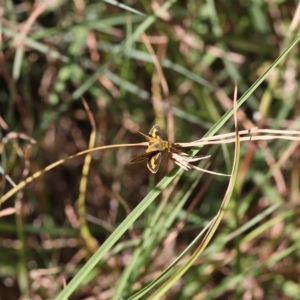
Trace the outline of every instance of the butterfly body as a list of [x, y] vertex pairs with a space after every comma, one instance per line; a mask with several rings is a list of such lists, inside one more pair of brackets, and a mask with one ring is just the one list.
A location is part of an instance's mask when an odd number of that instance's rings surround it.
[[146, 149], [146, 153], [158, 151], [162, 152], [165, 151], [169, 150], [172, 146], [172, 144], [170, 142], [166, 141], [152, 141], [149, 143], [149, 147]]

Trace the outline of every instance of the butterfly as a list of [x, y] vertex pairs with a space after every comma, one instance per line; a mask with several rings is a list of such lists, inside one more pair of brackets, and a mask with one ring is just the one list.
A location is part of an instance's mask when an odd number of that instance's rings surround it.
[[156, 124], [150, 130], [148, 135], [138, 132], [145, 137], [149, 141], [149, 145], [144, 154], [132, 159], [129, 163], [137, 163], [143, 161], [147, 159], [147, 166], [151, 173], [155, 173], [158, 171], [161, 161], [162, 157], [162, 153], [166, 153], [170, 158], [172, 157], [168, 154], [171, 152], [178, 152], [174, 147], [176, 145], [169, 141], [163, 140], [162, 132], [160, 127]]

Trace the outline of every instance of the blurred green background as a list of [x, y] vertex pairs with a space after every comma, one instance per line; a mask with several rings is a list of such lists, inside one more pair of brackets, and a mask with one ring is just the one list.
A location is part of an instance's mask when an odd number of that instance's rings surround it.
[[[95, 146], [143, 142], [144, 138], [136, 131], [147, 133], [154, 124], [159, 124], [168, 139], [178, 142], [190, 142], [201, 138], [232, 106], [234, 81], [237, 81], [239, 97], [245, 92], [299, 33], [299, 1], [262, 0], [234, 1], [144, 1], [124, 0], [117, 5], [112, 1], [6, 1], [0, 7], [1, 28], [0, 77], [1, 196], [27, 177], [53, 163], [88, 148], [92, 126], [80, 97], [86, 99], [95, 120]], [[93, 152], [85, 190], [84, 217], [91, 233], [84, 236], [84, 227], [78, 214], [78, 199], [84, 156], [70, 160], [39, 177], [1, 205], [0, 234], [0, 299], [47, 299], [55, 296], [86, 262], [95, 248], [101, 244], [173, 166], [165, 157], [157, 174], [150, 174], [145, 163], [129, 164], [130, 159], [143, 153], [145, 148], [128, 147]], [[163, 299], [300, 299], [299, 239], [300, 167], [299, 142], [280, 141], [243, 143], [239, 174], [234, 198], [213, 241], [199, 260], [170, 290]], [[162, 194], [135, 223], [69, 299], [127, 299], [160, 274], [189, 244], [217, 212], [228, 184], [227, 178], [190, 171], [184, 173], [176, 184]], [[239, 129], [248, 129], [258, 125], [273, 129], [300, 129], [299, 66], [299, 46], [297, 46], [246, 101], [239, 111]], [[230, 174], [234, 145], [205, 146], [198, 154], [211, 156], [204, 168], [217, 172]], [[141, 236], [149, 225], [158, 205], [167, 200], [153, 234], [151, 245], [145, 244]], [[138, 248], [143, 250], [130, 271], [126, 268]], [[233, 124], [230, 120], [219, 133], [233, 132]]]

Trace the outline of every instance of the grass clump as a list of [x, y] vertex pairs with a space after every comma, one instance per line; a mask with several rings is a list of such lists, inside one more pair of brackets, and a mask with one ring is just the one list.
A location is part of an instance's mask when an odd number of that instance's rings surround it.
[[[2, 8], [1, 21], [0, 124], [1, 182], [0, 295], [8, 295], [6, 299], [32, 298], [39, 299], [83, 299], [91, 297], [102, 299], [209, 299], [254, 298], [296, 299], [300, 293], [298, 285], [299, 236], [297, 219], [300, 195], [299, 182], [299, 56], [296, 51], [299, 40], [299, 8], [292, 3], [272, 3], [254, 0], [245, 7], [244, 2], [192, 1], [137, 2], [93, 1], [18, 3], [8, 0]], [[217, 173], [234, 175], [229, 178], [174, 168], [172, 160], [163, 160], [157, 174], [151, 175], [144, 164], [129, 165], [128, 161], [144, 152], [132, 144], [147, 146], [135, 132], [146, 132], [157, 123], [170, 141], [191, 147], [190, 156], [201, 155], [210, 157], [192, 165]], [[235, 79], [240, 90], [236, 109], [232, 100]]]

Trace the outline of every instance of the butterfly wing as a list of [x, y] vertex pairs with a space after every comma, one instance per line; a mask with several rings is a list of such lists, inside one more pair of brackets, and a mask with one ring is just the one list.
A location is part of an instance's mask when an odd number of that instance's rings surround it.
[[163, 139], [163, 135], [161, 129], [159, 125], [155, 124], [151, 129], [149, 132], [149, 136], [155, 139], [163, 140], [161, 139]]
[[131, 161], [130, 159], [130, 163], [137, 163], [142, 161], [148, 158], [151, 154], [149, 153], [145, 153], [141, 155], [132, 159]]
[[150, 153], [149, 152], [150, 156], [148, 158], [147, 166], [149, 170], [153, 173], [156, 173], [158, 171], [161, 161], [162, 157], [162, 153], [160, 152], [152, 154]]

